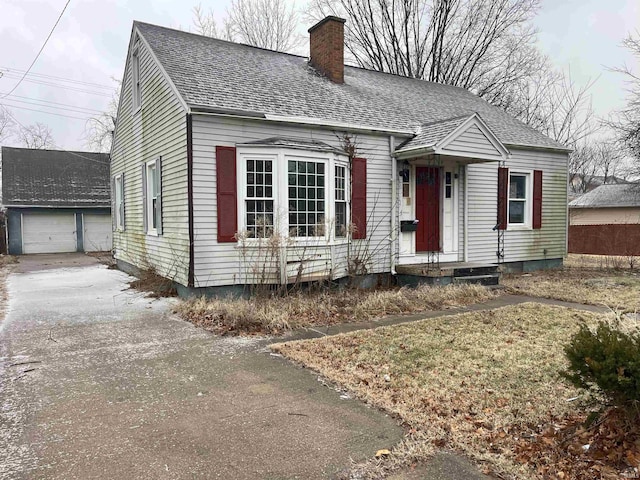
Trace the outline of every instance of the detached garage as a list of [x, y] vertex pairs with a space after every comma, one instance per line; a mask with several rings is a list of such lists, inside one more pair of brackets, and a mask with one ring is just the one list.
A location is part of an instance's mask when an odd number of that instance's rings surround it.
[[112, 237], [112, 227], [110, 209], [109, 160], [108, 154], [26, 149], [2, 147], [2, 200], [6, 213], [8, 244], [8, 254], [24, 254], [111, 251]]

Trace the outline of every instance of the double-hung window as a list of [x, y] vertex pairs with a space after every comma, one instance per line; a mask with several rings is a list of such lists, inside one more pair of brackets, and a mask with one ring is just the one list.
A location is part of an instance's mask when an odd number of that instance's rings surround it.
[[297, 160], [288, 160], [288, 202], [289, 234], [293, 237], [320, 237], [325, 235], [325, 164], [321, 162]]
[[521, 173], [510, 173], [509, 178], [508, 203], [508, 221], [509, 225], [522, 226], [528, 226], [530, 223], [530, 187], [529, 174]]
[[143, 184], [144, 192], [144, 209], [146, 232], [153, 235], [157, 235], [161, 233], [161, 172], [161, 159], [159, 158], [148, 162], [144, 166]]
[[334, 190], [335, 202], [335, 238], [346, 237], [347, 229], [346, 177], [346, 166], [335, 165], [335, 177], [334, 175], [335, 182]]
[[274, 226], [274, 213], [273, 184], [274, 180], [273, 173], [273, 161], [268, 159], [250, 159], [246, 161], [246, 198], [245, 202], [246, 220], [246, 228], [250, 237], [257, 238], [264, 238], [272, 235]]
[[115, 225], [116, 229], [121, 231], [124, 230], [124, 189], [123, 174], [118, 174], [120, 175], [115, 176], [115, 193], [114, 191], [115, 199]]

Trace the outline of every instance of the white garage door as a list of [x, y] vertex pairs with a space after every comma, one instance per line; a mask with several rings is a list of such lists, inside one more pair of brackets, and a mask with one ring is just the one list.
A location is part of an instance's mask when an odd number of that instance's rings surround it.
[[22, 215], [22, 227], [23, 249], [23, 254], [44, 253], [53, 253], [76, 252], [76, 223], [74, 214], [42, 213], [26, 213]]
[[84, 242], [84, 251], [88, 252], [99, 251], [109, 251], [112, 247], [112, 224], [110, 215], [100, 214], [83, 214], [84, 232], [83, 240]]

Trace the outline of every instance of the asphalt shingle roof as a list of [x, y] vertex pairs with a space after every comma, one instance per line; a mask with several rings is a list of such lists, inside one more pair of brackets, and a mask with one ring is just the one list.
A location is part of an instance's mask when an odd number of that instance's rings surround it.
[[337, 84], [318, 74], [308, 63], [307, 58], [229, 42], [139, 22], [134, 23], [148, 43], [188, 106], [305, 118], [392, 130], [417, 131], [421, 125], [479, 113], [501, 142], [508, 145], [527, 145], [552, 148], [566, 148], [464, 89], [345, 65], [345, 84]]
[[640, 207], [640, 184], [634, 183], [626, 184], [606, 184], [600, 186], [569, 203], [569, 208], [594, 208], [617, 207]]
[[437, 144], [469, 118], [469, 116], [459, 117], [422, 125], [415, 137], [409, 140], [400, 146], [398, 150], [408, 149], [429, 146], [433, 146]]
[[43, 150], [2, 147], [2, 205], [41, 206], [73, 207], [110, 206], [109, 155], [100, 153], [72, 152], [53, 150]]

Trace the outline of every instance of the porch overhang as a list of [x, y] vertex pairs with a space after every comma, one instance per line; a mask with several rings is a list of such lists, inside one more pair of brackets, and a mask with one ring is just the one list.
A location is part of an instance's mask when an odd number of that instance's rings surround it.
[[510, 153], [507, 147], [496, 136], [477, 113], [467, 117], [458, 117], [438, 122], [422, 125], [420, 130], [415, 136], [398, 147], [394, 153], [395, 159], [406, 160], [435, 155], [453, 157], [464, 159], [465, 163], [496, 162], [508, 160]]

